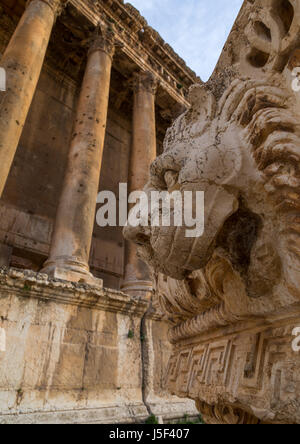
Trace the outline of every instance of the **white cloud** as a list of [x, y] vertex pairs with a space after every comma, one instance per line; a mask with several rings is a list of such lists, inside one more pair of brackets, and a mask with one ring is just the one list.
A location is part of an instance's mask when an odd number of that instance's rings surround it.
[[170, 44], [174, 49], [199, 76], [205, 81], [209, 78], [216, 64], [235, 19], [244, 0], [131, 0], [130, 2], [144, 15], [150, 25], [159, 32], [166, 42]]

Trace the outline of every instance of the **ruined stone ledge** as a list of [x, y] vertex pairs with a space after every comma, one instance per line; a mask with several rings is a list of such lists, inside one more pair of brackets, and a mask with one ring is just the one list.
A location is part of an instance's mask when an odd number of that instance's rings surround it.
[[[55, 410], [51, 411], [10, 414], [0, 414], [0, 424], [65, 424], [122, 424], [120, 423], [133, 424], [143, 423], [150, 416], [144, 404], [142, 403], [124, 404], [119, 404], [105, 405], [98, 408], [93, 408], [79, 409], [60, 411]], [[197, 416], [197, 412], [193, 401], [188, 400], [184, 401], [177, 399], [177, 401], [164, 400], [160, 400], [160, 402], [151, 404], [151, 408], [156, 417], [162, 416], [165, 422], [171, 422], [180, 420], [185, 415], [192, 418]]]
[[[171, 352], [167, 337], [168, 326], [162, 322], [147, 319], [145, 337], [141, 338], [141, 320], [148, 307], [148, 302], [132, 300], [122, 293], [110, 290], [99, 290], [84, 284], [76, 284], [50, 279], [43, 274], [13, 269], [0, 269], [0, 331], [1, 335], [0, 364], [0, 424], [74, 424], [133, 423], [143, 422], [149, 415], [148, 405], [156, 416], [161, 416], [167, 421], [182, 418], [185, 414], [196, 416], [194, 402], [170, 396], [163, 387], [163, 377]], [[145, 347], [142, 353], [142, 343]]]
[[103, 424], [107, 423], [111, 424], [116, 423], [142, 423], [149, 416], [145, 406], [143, 403], [135, 403], [137, 404], [111, 405], [105, 405], [99, 408], [91, 409], [76, 409], [61, 411], [54, 410], [52, 411], [25, 413], [0, 415], [0, 424], [77, 424]]
[[145, 300], [134, 300], [124, 293], [110, 289], [101, 289], [86, 284], [78, 283], [73, 283], [57, 279], [50, 279], [47, 274], [38, 273], [28, 270], [20, 270], [12, 268], [8, 269], [0, 268], [0, 277], [1, 295], [9, 294], [13, 291], [15, 295], [47, 301], [51, 300], [59, 303], [73, 305], [98, 310], [102, 310], [115, 313], [130, 313], [136, 316], [142, 316], [148, 308], [149, 302]]

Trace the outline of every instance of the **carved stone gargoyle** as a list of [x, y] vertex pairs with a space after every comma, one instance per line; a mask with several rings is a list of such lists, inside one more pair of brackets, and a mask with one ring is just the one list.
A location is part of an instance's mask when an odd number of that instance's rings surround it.
[[151, 266], [155, 282], [154, 306], [171, 322], [170, 339], [174, 346], [166, 377], [166, 385], [171, 392], [179, 396], [194, 399], [206, 422], [224, 424], [300, 423], [300, 354], [295, 335], [300, 329], [300, 84], [297, 79], [300, 65], [300, 0], [249, 0], [244, 3], [212, 77], [207, 83], [193, 86], [190, 92], [191, 108], [178, 118], [166, 134], [163, 154], [153, 162], [148, 190], [197, 190], [205, 192], [205, 228], [203, 236], [196, 238], [185, 238], [186, 227], [125, 228], [125, 236], [138, 244], [141, 257]]

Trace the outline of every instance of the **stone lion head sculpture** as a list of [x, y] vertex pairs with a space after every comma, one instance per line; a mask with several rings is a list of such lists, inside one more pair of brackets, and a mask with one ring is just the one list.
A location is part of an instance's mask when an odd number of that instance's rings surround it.
[[[166, 135], [163, 154], [152, 163], [147, 191], [203, 191], [205, 196], [204, 233], [201, 237], [189, 238], [185, 236], [186, 226], [126, 227], [125, 236], [138, 245], [141, 258], [150, 265], [156, 284], [156, 303], [176, 324], [197, 315], [202, 316], [202, 327], [253, 315], [262, 315], [299, 299], [300, 277], [300, 101], [292, 87], [292, 69], [300, 60], [297, 54], [299, 20], [294, 20], [299, 14], [299, 1], [283, 2], [269, 1], [246, 2], [236, 26], [247, 18], [247, 25], [240, 43], [235, 42], [237, 29], [233, 30], [215, 73], [208, 83], [193, 86], [190, 91], [190, 108], [176, 120]], [[219, 315], [212, 321], [209, 317], [212, 309], [217, 307]]]

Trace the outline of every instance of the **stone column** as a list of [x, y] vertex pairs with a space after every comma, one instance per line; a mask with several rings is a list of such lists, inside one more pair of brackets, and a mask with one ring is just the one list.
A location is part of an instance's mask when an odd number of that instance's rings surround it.
[[32, 100], [36, 89], [50, 37], [53, 26], [57, 15], [60, 10], [62, 0], [31, 0], [28, 4], [26, 9], [0, 61], [0, 66], [4, 68], [6, 72], [6, 92], [1, 94], [0, 113], [0, 196], [1, 196], [7, 179]]
[[96, 204], [102, 160], [107, 117], [112, 61], [115, 45], [113, 32], [108, 28], [97, 32], [90, 47], [87, 64], [80, 95], [77, 112], [69, 154], [67, 169], [57, 212], [49, 259], [45, 264], [42, 271], [53, 277], [75, 282], [85, 282], [102, 286], [102, 281], [94, 278], [90, 272], [88, 264], [95, 218]]
[[[156, 149], [155, 99], [157, 86], [157, 82], [150, 72], [142, 72], [135, 76], [133, 85], [134, 95], [133, 122], [133, 136], [129, 177], [129, 184], [130, 192], [143, 190], [149, 178], [149, 172], [151, 163], [155, 160], [157, 154]], [[121, 290], [135, 297], [140, 297], [146, 294], [150, 295], [152, 291], [152, 283], [150, 279], [148, 267], [138, 258], [136, 245], [128, 241], [127, 245], [126, 260], [125, 277]]]

